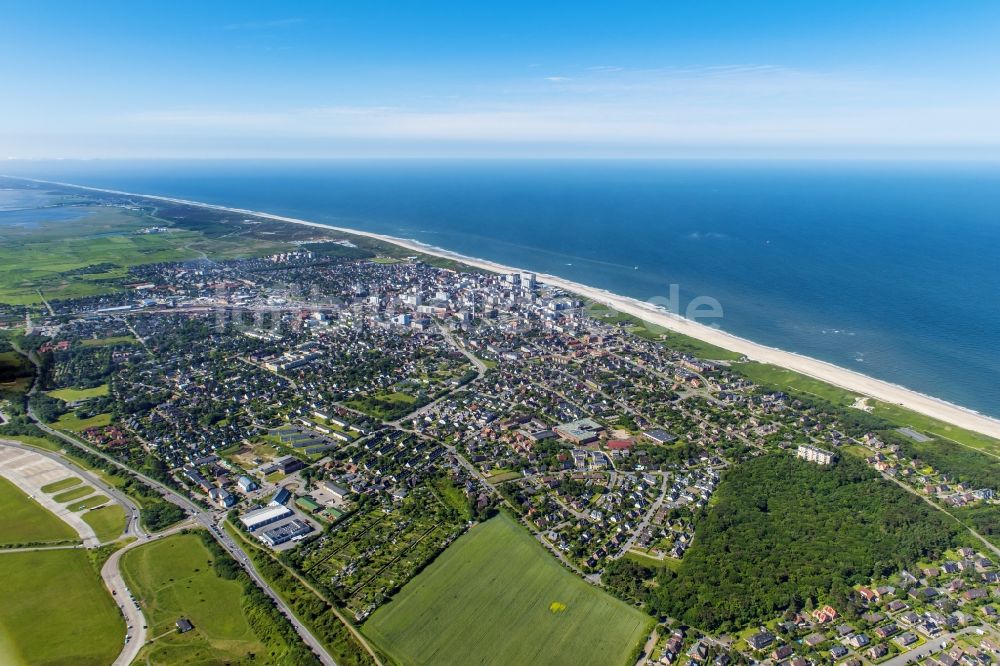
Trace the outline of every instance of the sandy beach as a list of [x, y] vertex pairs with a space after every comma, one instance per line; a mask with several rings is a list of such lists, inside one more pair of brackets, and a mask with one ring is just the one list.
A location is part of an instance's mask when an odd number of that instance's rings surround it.
[[[594, 300], [614, 309], [668, 329], [741, 354], [752, 360], [776, 365], [887, 403], [893, 403], [962, 428], [1000, 439], [1000, 421], [952, 403], [936, 398], [823, 361], [759, 344], [661, 310], [644, 302], [548, 274], [536, 273], [538, 281]], [[255, 211], [167, 197], [88, 187], [72, 184], [33, 180], [37, 182], [212, 209], [352, 234], [391, 243], [413, 251], [457, 261], [486, 270], [503, 273], [520, 272], [528, 270], [463, 255], [422, 243], [418, 241]]]

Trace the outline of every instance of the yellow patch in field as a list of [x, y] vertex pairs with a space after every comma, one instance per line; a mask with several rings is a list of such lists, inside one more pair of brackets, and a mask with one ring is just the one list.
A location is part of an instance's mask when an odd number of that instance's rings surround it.
[[567, 607], [566, 605], [557, 601], [555, 601], [550, 604], [549, 609], [553, 614], [559, 613], [565, 611]]

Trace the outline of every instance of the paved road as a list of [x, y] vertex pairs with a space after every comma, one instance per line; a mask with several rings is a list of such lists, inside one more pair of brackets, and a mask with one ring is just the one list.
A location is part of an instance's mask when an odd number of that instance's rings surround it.
[[7, 447], [18, 449], [48, 458], [70, 469], [76, 475], [122, 505], [125, 510], [127, 522], [124, 535], [140, 538], [145, 535], [139, 521], [139, 508], [129, 497], [106, 483], [96, 475], [75, 464], [72, 460], [58, 454], [33, 447], [11, 440], [0, 439], [0, 443]]
[[666, 473], [661, 473], [661, 485], [660, 494], [650, 507], [643, 517], [639, 525], [633, 529], [629, 537], [622, 546], [616, 557], [621, 558], [632, 548], [640, 534], [645, 531], [651, 520], [665, 500], [667, 493], [667, 489], [668, 477]]
[[947, 633], [938, 638], [928, 641], [919, 647], [892, 658], [879, 665], [882, 666], [902, 666], [919, 661], [931, 654], [939, 651], [943, 648], [945, 643], [951, 644], [957, 636], [963, 635], [980, 631], [993, 635], [994, 633], [990, 628], [983, 626], [975, 626], [965, 628], [957, 632], [951, 633]]
[[186, 497], [178, 493], [165, 484], [125, 466], [116, 460], [77, 441], [66, 433], [50, 428], [39, 420], [29, 408], [29, 414], [38, 426], [46, 432], [100, 457], [110, 463], [157, 489], [165, 499], [183, 508], [201, 525], [207, 528], [216, 539], [244, 568], [257, 585], [271, 598], [279, 609], [289, 620], [302, 640], [317, 654], [324, 666], [336, 666], [336, 663], [322, 645], [296, 617], [280, 597], [273, 591], [256, 570], [249, 558], [240, 546], [230, 539], [212, 529], [217, 524], [213, 514], [204, 510]]
[[1000, 556], [1000, 547], [997, 546], [980, 533], [936, 502], [930, 497], [921, 493], [908, 484], [885, 472], [881, 472], [883, 478], [894, 483], [908, 492], [920, 498], [933, 508], [949, 516], [965, 528], [970, 534], [981, 542], [985, 548], [994, 553], [995, 555]]
[[455, 339], [451, 332], [444, 326], [436, 322], [436, 325], [439, 331], [446, 340], [461, 353], [473, 364], [480, 374], [487, 372], [487, 366], [483, 361], [473, 354]]
[[120, 560], [126, 552], [192, 527], [191, 521], [185, 521], [165, 531], [137, 540], [114, 552], [101, 568], [101, 576], [113, 596], [127, 622], [126, 639], [121, 652], [112, 666], [127, 666], [134, 661], [147, 640], [148, 628], [147, 622], [141, 608], [126, 584], [120, 569]]
[[[200, 524], [207, 528], [216, 539], [244, 568], [257, 585], [273, 600], [277, 607], [288, 619], [304, 643], [310, 647], [325, 666], [337, 666], [335, 661], [319, 641], [295, 616], [285, 603], [262, 578], [240, 546], [212, 529], [215, 525], [215, 520], [211, 514], [165, 484], [128, 467], [115, 459], [89, 446], [82, 441], [64, 432], [51, 428], [39, 418], [29, 404], [28, 415], [35, 424], [46, 433], [76, 447], [95, 455], [159, 491], [165, 499], [181, 507]], [[37, 378], [31, 390], [31, 394], [37, 390]], [[37, 365], [37, 360], [33, 355], [29, 355], [30, 360]], [[138, 520], [130, 520], [129, 525], [138, 525]]]
[[[136, 541], [117, 551], [105, 562], [100, 573], [103, 580], [122, 612], [127, 624], [126, 639], [121, 652], [114, 662], [115, 666], [127, 666], [135, 659], [145, 640], [146, 622], [141, 610], [130, 597], [129, 591], [119, 570], [119, 561], [124, 552], [134, 547], [148, 543], [151, 539], [142, 528], [139, 519], [139, 509], [132, 500], [104, 482], [99, 477], [81, 468], [63, 456], [8, 440], [0, 440], [5, 447], [16, 449], [47, 458], [69, 469], [96, 488], [110, 496], [125, 508], [126, 520], [124, 535], [135, 537]], [[154, 540], [176, 532], [191, 525], [183, 524], [177, 528], [155, 535]], [[30, 549], [17, 549], [9, 552], [22, 552]], [[53, 548], [39, 548], [29, 550], [48, 550]], [[82, 546], [71, 546], [68, 548], [79, 548]]]

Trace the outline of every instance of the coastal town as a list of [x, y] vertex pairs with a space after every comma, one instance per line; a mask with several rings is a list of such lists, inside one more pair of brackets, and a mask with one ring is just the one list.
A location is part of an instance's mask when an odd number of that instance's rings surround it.
[[[522, 273], [499, 274], [437, 267], [418, 257], [348, 258], [355, 245], [345, 238], [332, 244], [255, 258], [143, 265], [130, 268], [125, 289], [110, 295], [47, 302], [48, 314], [22, 322], [15, 307], [2, 313], [9, 326], [23, 325], [43, 368], [46, 393], [31, 404], [42, 420], [77, 435], [91, 449], [166, 482], [244, 538], [273, 551], [291, 571], [360, 625], [474, 524], [502, 511], [512, 515], [564, 568], [597, 588], [608, 588], [608, 567], [626, 561], [677, 571], [697, 537], [697, 525], [729, 469], [758, 457], [781, 455], [824, 469], [847, 456], [941, 509], [993, 504], [994, 488], [971, 486], [908, 454], [905, 441], [924, 437], [910, 428], [879, 435], [780, 391], [762, 388], [739, 370], [744, 358], [678, 349], [657, 329]], [[985, 539], [978, 548], [959, 548], [922, 567], [856, 585], [846, 608], [824, 599], [738, 633], [712, 634], [662, 616], [642, 652], [645, 663], [872, 664], [983, 665], [1000, 661], [998, 552]], [[58, 399], [61, 390], [93, 389], [76, 399]]]
[[250, 3], [6, 3], [3, 14], [4, 94], [0, 120], [0, 666], [1000, 666], [1000, 311], [989, 298], [1000, 284], [1000, 105], [997, 51], [1000, 3], [366, 3]]

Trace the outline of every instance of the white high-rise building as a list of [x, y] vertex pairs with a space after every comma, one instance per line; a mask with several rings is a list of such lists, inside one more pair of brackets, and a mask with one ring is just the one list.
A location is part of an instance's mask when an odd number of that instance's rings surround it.
[[799, 445], [797, 451], [797, 457], [812, 462], [823, 465], [828, 465], [832, 463], [836, 456], [832, 452], [810, 445]]

